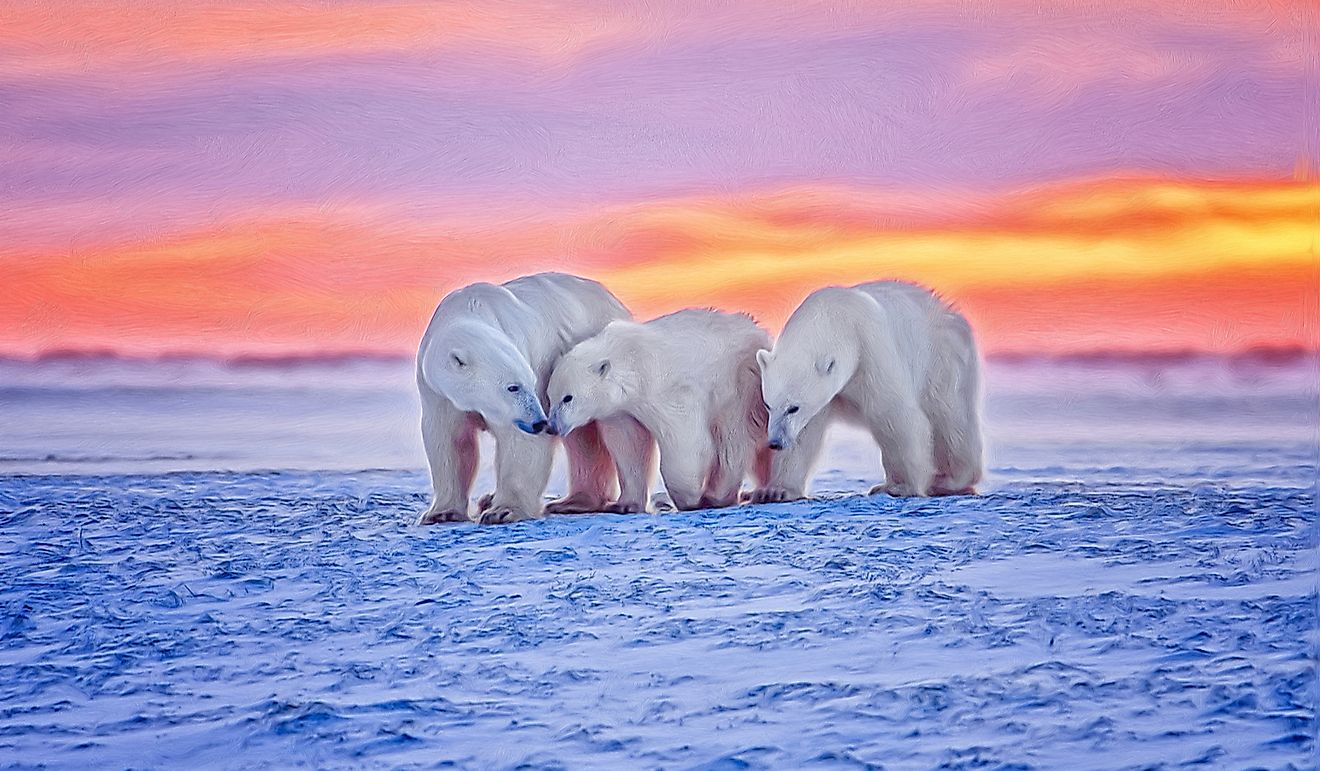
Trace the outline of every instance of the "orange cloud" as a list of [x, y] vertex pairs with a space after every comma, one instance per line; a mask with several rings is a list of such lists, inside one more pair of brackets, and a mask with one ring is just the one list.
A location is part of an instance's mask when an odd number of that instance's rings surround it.
[[[964, 201], [962, 218], [948, 215], [912, 226], [889, 223], [877, 212], [867, 222], [865, 199], [838, 197], [837, 217], [821, 193], [806, 193], [797, 220], [784, 218], [782, 197], [763, 205], [745, 201], [734, 208], [710, 201], [689, 202], [660, 209], [646, 208], [633, 213], [633, 227], [617, 226], [628, 236], [620, 241], [618, 252], [634, 262], [605, 272], [612, 286], [641, 307], [664, 307], [676, 281], [684, 281], [685, 298], [690, 302], [717, 304], [735, 294], [772, 324], [779, 323], [803, 293], [822, 283], [855, 283], [882, 276], [919, 281], [956, 296], [991, 287], [1053, 286], [1097, 277], [1136, 284], [1164, 278], [1260, 268], [1285, 270], [1305, 265], [1315, 252], [1317, 187], [1299, 183], [1185, 183], [1157, 180], [1118, 180], [1059, 186], [1011, 197], [998, 203]], [[755, 301], [760, 295], [795, 298], [793, 303]]]
[[813, 287], [883, 278], [917, 280], [948, 295], [968, 310], [987, 350], [1059, 352], [1100, 348], [1233, 350], [1262, 344], [1316, 346], [1316, 248], [1320, 185], [1298, 182], [1193, 182], [1137, 179], [1077, 182], [999, 198], [880, 193], [836, 187], [802, 187], [734, 197], [691, 197], [557, 216], [489, 222], [410, 222], [342, 213], [292, 211], [159, 239], [71, 253], [0, 252], [12, 299], [0, 307], [0, 352], [30, 355], [51, 348], [114, 348], [127, 351], [202, 350], [220, 353], [368, 350], [408, 353], [442, 292], [475, 280], [502, 280], [526, 272], [558, 267], [602, 279], [643, 318], [694, 304], [748, 310], [774, 329]]

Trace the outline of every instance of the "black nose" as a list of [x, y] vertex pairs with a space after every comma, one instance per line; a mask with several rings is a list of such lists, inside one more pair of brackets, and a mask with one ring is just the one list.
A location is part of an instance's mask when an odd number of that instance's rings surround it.
[[557, 436], [559, 432], [555, 428], [552, 424], [546, 426], [545, 431], [548, 435]]
[[543, 420], [538, 420], [532, 424], [533, 433], [539, 433], [543, 431], [547, 426], [547, 421]]
[[770, 441], [768, 444], [769, 449], [774, 450], [783, 450], [783, 444], [778, 441]]

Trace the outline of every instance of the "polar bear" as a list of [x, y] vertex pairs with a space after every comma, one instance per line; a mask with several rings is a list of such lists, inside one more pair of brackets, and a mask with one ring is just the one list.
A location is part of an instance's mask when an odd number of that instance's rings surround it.
[[[637, 420], [655, 439], [659, 448], [661, 476], [675, 507], [684, 510], [721, 507], [737, 504], [741, 483], [755, 465], [757, 484], [766, 484], [770, 457], [766, 447], [766, 412], [761, 400], [755, 353], [770, 346], [769, 336], [746, 316], [692, 308], [642, 323], [615, 320], [596, 336], [574, 347], [555, 367], [547, 393], [551, 405], [550, 424], [560, 435], [569, 435], [589, 421], [627, 415]], [[619, 499], [630, 510], [646, 510], [645, 488], [637, 498]], [[649, 488], [650, 463], [645, 470]]]
[[802, 498], [828, 423], [836, 418], [865, 425], [880, 446], [886, 480], [869, 491], [901, 496], [972, 494], [983, 473], [980, 415], [980, 360], [970, 325], [960, 313], [927, 289], [896, 281], [879, 281], [848, 288], [830, 287], [815, 291], [793, 312], [773, 349], [758, 354], [764, 400], [770, 413], [769, 446], [777, 452], [771, 462], [771, 484], [752, 493], [756, 502]]
[[[594, 281], [554, 272], [521, 277], [501, 285], [478, 283], [453, 291], [439, 303], [419, 345], [416, 373], [422, 408], [422, 432], [434, 493], [433, 503], [419, 518], [419, 524], [468, 520], [469, 495], [479, 460], [476, 432], [486, 429], [496, 438], [496, 488], [478, 505], [481, 523], [518, 521], [543, 515], [542, 495], [549, 478], [556, 439], [545, 432], [544, 389], [555, 361], [578, 342], [594, 335], [612, 321], [632, 318], [613, 294]], [[543, 507], [549, 513], [599, 510], [609, 502], [616, 472], [629, 489], [645, 484], [644, 473], [637, 471], [651, 442], [640, 427], [621, 420], [587, 427], [565, 441], [569, 463], [570, 491], [566, 497]]]

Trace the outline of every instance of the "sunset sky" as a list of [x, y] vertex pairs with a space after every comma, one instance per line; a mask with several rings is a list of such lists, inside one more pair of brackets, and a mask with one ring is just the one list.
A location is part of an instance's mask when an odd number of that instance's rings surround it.
[[807, 292], [819, 286], [898, 276], [934, 286], [967, 310], [987, 351], [1053, 353], [1104, 349], [1233, 351], [1260, 345], [1316, 347], [1319, 209], [1320, 23], [1314, 3], [1198, 0], [793, 2], [276, 2], [0, 3], [0, 355], [31, 356], [58, 349], [234, 355], [353, 351], [410, 353], [438, 297], [461, 284], [556, 268], [604, 280], [641, 318], [693, 304], [747, 310], [774, 330]]

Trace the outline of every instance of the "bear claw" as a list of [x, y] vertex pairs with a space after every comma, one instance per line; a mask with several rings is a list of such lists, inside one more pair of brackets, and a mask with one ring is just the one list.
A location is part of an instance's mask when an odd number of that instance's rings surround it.
[[566, 496], [566, 497], [547, 503], [545, 507], [546, 513], [555, 514], [572, 514], [608, 511], [606, 502], [602, 499], [588, 498], [584, 496]]
[[625, 502], [620, 502], [607, 503], [601, 510], [608, 513], [626, 514], [645, 513], [645, 506], [637, 503]]
[[910, 485], [902, 483], [885, 483], [873, 486], [868, 492], [868, 495], [877, 495], [884, 494], [896, 497], [925, 497], [925, 494], [918, 491]]
[[746, 497], [746, 501], [755, 504], [759, 504], [785, 502], [799, 499], [803, 496], [791, 494], [787, 489], [778, 487], [765, 487], [753, 490]]
[[506, 507], [490, 508], [480, 515], [479, 523], [484, 525], [491, 524], [505, 524], [534, 519], [535, 517], [522, 511]]
[[442, 523], [468, 522], [470, 520], [466, 513], [453, 510], [443, 510], [441, 511], [428, 511], [423, 513], [417, 520], [417, 525], [426, 525]]

